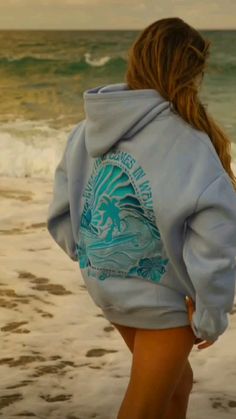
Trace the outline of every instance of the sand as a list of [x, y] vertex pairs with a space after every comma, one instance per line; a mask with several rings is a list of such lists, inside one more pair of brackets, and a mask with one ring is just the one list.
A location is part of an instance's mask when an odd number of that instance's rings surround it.
[[[131, 354], [119, 334], [104, 317], [101, 311], [92, 301], [81, 278], [77, 262], [70, 260], [51, 238], [45, 224], [47, 211], [52, 192], [52, 182], [47, 180], [26, 178], [2, 178], [0, 182], [0, 302], [1, 309], [0, 402], [0, 416], [6, 419], [16, 418], [65, 419], [115, 419], [128, 383], [131, 361]], [[188, 419], [227, 419], [236, 417], [236, 364], [235, 360], [236, 336], [236, 305], [229, 318], [230, 326], [214, 345], [206, 349], [199, 351], [195, 345], [189, 357], [194, 373], [194, 384], [189, 403]]]

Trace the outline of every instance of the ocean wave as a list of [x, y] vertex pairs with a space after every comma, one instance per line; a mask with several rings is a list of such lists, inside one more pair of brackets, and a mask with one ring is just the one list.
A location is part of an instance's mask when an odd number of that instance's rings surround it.
[[54, 58], [49, 58], [32, 55], [29, 55], [16, 58], [10, 57], [4, 57], [0, 58], [0, 69], [5, 70], [9, 70], [15, 74], [28, 72], [41, 73], [47, 71], [57, 74], [72, 74], [76, 72], [81, 72], [85, 71], [89, 69], [95, 69], [96, 67], [108, 69], [113, 69], [118, 71], [122, 71], [122, 68], [125, 68], [127, 61], [123, 58], [119, 56], [112, 58], [109, 56], [104, 56], [97, 58], [92, 58], [90, 53], [86, 52], [82, 58], [75, 60], [64, 59]]
[[73, 127], [67, 128], [67, 131], [58, 130], [48, 127], [45, 122], [40, 125], [35, 121], [16, 121], [15, 123], [2, 125], [0, 135], [0, 175], [12, 177], [26, 177], [52, 179], [57, 165], [61, 157], [70, 131]]
[[[57, 55], [46, 55], [42, 54], [41, 56], [37, 54], [27, 55], [19, 57], [0, 57], [0, 69], [5, 70], [9, 70], [14, 74], [25, 73], [29, 72], [39, 74], [46, 72], [54, 73], [60, 75], [72, 75], [79, 72], [85, 72], [89, 70], [96, 70], [96, 68], [102, 68], [109, 71], [116, 72], [121, 72], [125, 70], [128, 60], [120, 56], [113, 57], [107, 56], [102, 56], [97, 58], [93, 58], [90, 52], [86, 52], [82, 57], [75, 59], [57, 57]], [[236, 62], [234, 57], [231, 57], [231, 60], [211, 61], [208, 66], [210, 74], [215, 75], [236, 75]]]
[[92, 66], [97, 67], [103, 66], [111, 60], [111, 57], [108, 56], [102, 57], [96, 60], [97, 59], [92, 60], [91, 58], [91, 54], [89, 53], [85, 53], [84, 55], [86, 63]]
[[26, 66], [38, 64], [38, 65], [48, 63], [53, 63], [60, 60], [58, 60], [50, 58], [46, 58], [35, 56], [27, 55], [29, 56], [16, 57], [18, 58], [10, 57], [1, 57], [0, 60], [0, 67], [9, 66], [17, 68], [19, 66]]

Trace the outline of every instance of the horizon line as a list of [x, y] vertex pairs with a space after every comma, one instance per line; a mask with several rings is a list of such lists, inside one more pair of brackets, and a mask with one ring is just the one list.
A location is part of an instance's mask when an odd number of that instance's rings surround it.
[[[0, 28], [0, 31], [114, 31], [140, 31], [144, 29], [144, 27], [140, 28], [119, 28], [115, 29], [109, 28], [96, 28], [98, 29], [90, 28], [86, 28], [81, 29], [75, 28]], [[195, 28], [196, 30], [217, 31], [236, 31], [236, 28]]]

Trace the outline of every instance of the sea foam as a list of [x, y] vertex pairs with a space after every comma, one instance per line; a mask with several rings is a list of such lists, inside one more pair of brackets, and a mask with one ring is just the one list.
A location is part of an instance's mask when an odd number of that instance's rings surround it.
[[[2, 123], [0, 127], [0, 176], [21, 177], [43, 178], [53, 180], [56, 167], [62, 156], [69, 135], [75, 125], [65, 127], [64, 129], [57, 129], [50, 127], [48, 121], [27, 121], [18, 119], [12, 122]], [[236, 144], [232, 143], [232, 169], [236, 175]]]
[[64, 130], [51, 128], [44, 123], [40, 124], [35, 121], [22, 121], [18, 120], [12, 123], [2, 124], [0, 130], [0, 176], [23, 177], [30, 177], [37, 178], [52, 179], [57, 165], [62, 155], [70, 131], [73, 127], [68, 127]]

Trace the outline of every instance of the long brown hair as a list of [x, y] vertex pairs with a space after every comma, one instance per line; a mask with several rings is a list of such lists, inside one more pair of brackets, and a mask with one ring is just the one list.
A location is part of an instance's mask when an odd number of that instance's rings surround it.
[[207, 112], [205, 107], [201, 102], [198, 96], [198, 88], [196, 84], [197, 77], [203, 78], [209, 53], [209, 48], [211, 43], [208, 39], [204, 39], [198, 31], [189, 25], [180, 18], [176, 17], [164, 18], [154, 22], [144, 29], [132, 45], [128, 52], [129, 57], [127, 70], [125, 76], [125, 80], [130, 89], [156, 89], [161, 95], [161, 96], [172, 103], [172, 108], [174, 113], [178, 113], [184, 120], [196, 129], [207, 133], [218, 155], [225, 170], [231, 179], [233, 187], [236, 189], [236, 178], [231, 168], [231, 142], [226, 134]]

